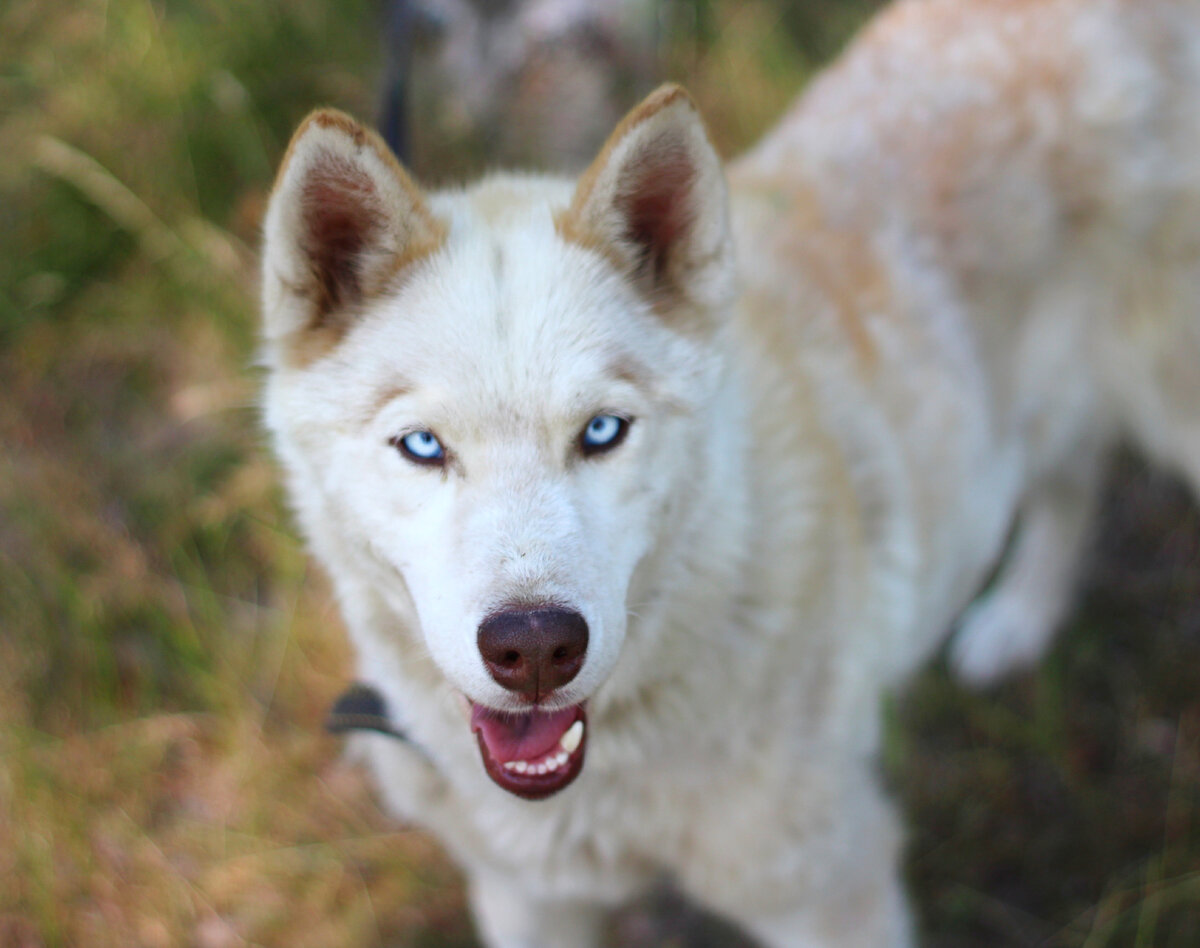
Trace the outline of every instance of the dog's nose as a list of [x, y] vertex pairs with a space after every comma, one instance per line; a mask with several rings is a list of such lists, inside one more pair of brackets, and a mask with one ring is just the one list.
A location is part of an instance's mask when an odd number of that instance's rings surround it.
[[531, 607], [505, 610], [489, 616], [480, 625], [477, 638], [478, 647], [489, 673], [503, 687], [536, 702], [572, 680], [581, 668], [588, 643], [588, 625], [580, 613], [557, 607]]

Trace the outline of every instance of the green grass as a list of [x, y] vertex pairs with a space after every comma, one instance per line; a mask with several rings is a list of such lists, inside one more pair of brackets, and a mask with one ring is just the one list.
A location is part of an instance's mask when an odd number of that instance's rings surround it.
[[[9, 0], [0, 11], [0, 695], [0, 945], [407, 945], [462, 948], [472, 943], [456, 874], [430, 841], [381, 817], [362, 778], [319, 731], [324, 710], [349, 677], [349, 656], [327, 589], [296, 540], [257, 421], [254, 299], [258, 225], [276, 163], [297, 120], [317, 103], [373, 114], [378, 33], [374, 3], [105, 0]], [[1044, 668], [985, 697], [963, 693], [935, 667], [893, 708], [888, 772], [913, 819], [909, 873], [933, 947], [1200, 945], [1200, 596], [1200, 530], [1195, 513], [1172, 484], [1125, 475], [1080, 614]], [[805, 6], [695, 2], [696, 16], [666, 59], [704, 105], [722, 149], [731, 154], [758, 135], [870, 4], [816, 0]], [[737, 937], [669, 896], [649, 900], [616, 922], [622, 945], [733, 946]]]

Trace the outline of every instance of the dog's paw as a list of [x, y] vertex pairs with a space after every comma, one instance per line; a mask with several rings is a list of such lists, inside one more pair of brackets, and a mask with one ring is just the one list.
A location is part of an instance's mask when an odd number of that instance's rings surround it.
[[984, 687], [994, 684], [1009, 673], [1031, 666], [1042, 656], [1049, 644], [1056, 624], [1053, 618], [1020, 597], [1004, 594], [1002, 590], [981, 597], [964, 612], [950, 645], [948, 658], [951, 669], [958, 679], [973, 687]]

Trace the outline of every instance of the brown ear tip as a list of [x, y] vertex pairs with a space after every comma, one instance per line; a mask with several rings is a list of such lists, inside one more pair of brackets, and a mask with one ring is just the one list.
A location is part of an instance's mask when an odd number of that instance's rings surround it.
[[694, 100], [683, 86], [673, 82], [661, 85], [630, 112], [614, 134], [613, 139], [619, 138], [627, 131], [656, 116], [673, 114], [680, 118], [687, 117], [703, 121], [701, 113]]
[[337, 131], [357, 141], [366, 135], [366, 129], [356, 120], [348, 114], [332, 107], [321, 107], [309, 113], [297, 128], [294, 138], [299, 138], [307, 131], [313, 128]]
[[[416, 191], [407, 174], [383, 139], [373, 130], [341, 110], [330, 107], [321, 107], [309, 113], [295, 130], [277, 173], [276, 182], [281, 181], [295, 154], [310, 147], [314, 143], [304, 141], [311, 133], [317, 132], [349, 144], [354, 150], [369, 149], [397, 176], [403, 185]], [[341, 148], [335, 144], [334, 149]]]
[[321, 127], [345, 127], [349, 125], [357, 128], [359, 124], [353, 117], [340, 110], [332, 107], [320, 107], [310, 113], [309, 119]]
[[694, 110], [697, 109], [694, 99], [683, 85], [673, 82], [666, 82], [660, 86], [645, 99], [646, 106], [653, 106], [656, 110], [663, 109], [678, 103], [688, 106]]
[[682, 97], [690, 100], [691, 96], [683, 84], [675, 81], [665, 81], [658, 86], [651, 95], [655, 97], [660, 96], [673, 98]]

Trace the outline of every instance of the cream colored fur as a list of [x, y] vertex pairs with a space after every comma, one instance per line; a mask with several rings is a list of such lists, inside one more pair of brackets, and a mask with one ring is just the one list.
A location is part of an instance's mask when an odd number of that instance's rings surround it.
[[[492, 948], [580, 948], [594, 943], [602, 913], [663, 875], [773, 948], [901, 948], [914, 940], [897, 869], [902, 833], [875, 776], [879, 698], [937, 649], [1020, 523], [1013, 551], [996, 584], [959, 622], [950, 657], [965, 678], [986, 682], [1038, 656], [1066, 606], [1104, 452], [1125, 437], [1200, 488], [1200, 8], [1187, 0], [907, 0], [884, 13], [751, 153], [722, 173], [693, 105], [679, 89], [663, 88], [624, 121], [581, 182], [497, 176], [466, 190], [422, 195], [371, 135], [336, 113], [319, 113], [297, 134], [267, 213], [264, 265], [266, 412], [303, 529], [333, 579], [365, 680], [377, 687], [424, 754], [382, 736], [361, 739], [387, 803], [437, 833], [467, 872], [481, 937]], [[554, 706], [588, 702], [588, 758], [577, 781], [543, 802], [521, 801], [490, 781], [460, 707], [462, 698], [500, 709], [515, 703], [485, 672], [474, 641], [481, 618], [514, 596], [570, 602], [592, 629], [585, 665]], [[633, 417], [626, 442], [602, 457], [583, 458], [572, 448], [589, 417], [611, 410]], [[453, 458], [439, 470], [412, 464], [390, 441], [411, 430], [433, 430]]]

